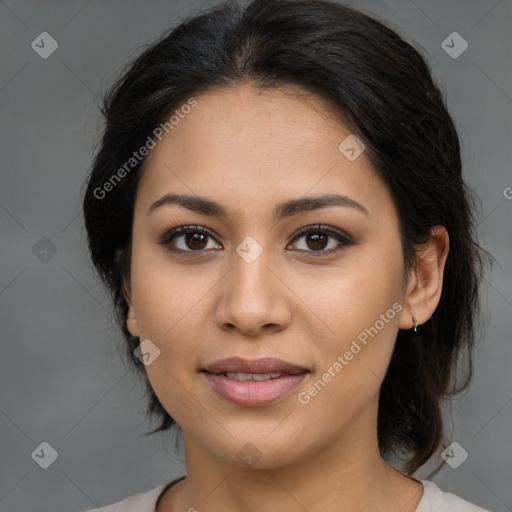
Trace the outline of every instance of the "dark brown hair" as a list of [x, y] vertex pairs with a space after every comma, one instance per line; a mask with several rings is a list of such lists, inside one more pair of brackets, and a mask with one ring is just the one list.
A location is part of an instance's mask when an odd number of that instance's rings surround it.
[[[102, 108], [106, 126], [88, 178], [83, 204], [90, 253], [95, 266], [112, 297], [116, 318], [126, 340], [126, 354], [148, 388], [148, 412], [161, 422], [152, 432], [167, 430], [175, 423], [159, 401], [149, 383], [144, 366], [133, 354], [141, 340], [129, 334], [126, 323], [128, 307], [122, 289], [122, 278], [129, 279], [134, 201], [143, 159], [106, 193], [103, 187], [148, 139], [171, 112], [193, 96], [216, 87], [234, 87], [245, 82], [263, 90], [293, 84], [326, 100], [338, 115], [365, 144], [367, 153], [377, 171], [388, 186], [399, 213], [401, 238], [406, 272], [415, 265], [418, 248], [429, 239], [432, 226], [445, 225], [450, 237], [450, 250], [447, 259], [441, 298], [435, 313], [415, 334], [413, 330], [399, 331], [389, 368], [381, 387], [378, 418], [378, 438], [381, 454], [405, 454], [405, 471], [411, 474], [432, 456], [443, 442], [442, 400], [467, 387], [472, 376], [472, 350], [476, 337], [476, 324], [484, 251], [477, 243], [474, 216], [475, 203], [471, 192], [463, 181], [459, 135], [424, 57], [395, 31], [369, 15], [329, 0], [256, 0], [243, 7], [231, 0], [189, 19], [167, 33], [133, 60], [105, 95]], [[467, 364], [464, 381], [457, 388], [456, 367], [464, 352]]]

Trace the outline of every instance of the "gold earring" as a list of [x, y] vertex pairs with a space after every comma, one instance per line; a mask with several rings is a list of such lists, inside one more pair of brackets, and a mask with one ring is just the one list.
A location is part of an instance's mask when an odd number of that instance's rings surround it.
[[413, 315], [412, 319], [414, 323], [414, 332], [417, 332], [418, 327], [419, 323], [418, 325], [418, 321]]

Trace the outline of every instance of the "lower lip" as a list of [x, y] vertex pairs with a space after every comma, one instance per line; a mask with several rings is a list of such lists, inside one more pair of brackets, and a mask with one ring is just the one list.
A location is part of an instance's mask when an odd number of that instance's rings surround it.
[[255, 381], [251, 380], [243, 381], [233, 380], [222, 374], [214, 374], [203, 372], [207, 380], [215, 392], [224, 398], [238, 405], [245, 406], [261, 406], [269, 404], [277, 400], [299, 386], [308, 373], [304, 373], [293, 375], [287, 374], [277, 378], [264, 381]]

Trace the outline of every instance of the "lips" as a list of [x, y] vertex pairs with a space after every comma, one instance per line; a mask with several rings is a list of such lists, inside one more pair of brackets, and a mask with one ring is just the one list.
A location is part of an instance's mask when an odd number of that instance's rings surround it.
[[233, 357], [214, 362], [206, 367], [203, 371], [216, 375], [223, 373], [261, 374], [268, 374], [275, 373], [295, 375], [309, 371], [307, 369], [285, 361], [278, 358], [261, 358], [253, 360], [248, 360], [238, 357]]
[[252, 407], [266, 405], [274, 402], [288, 394], [300, 384], [307, 376], [309, 369], [275, 358], [262, 358], [254, 360], [246, 360], [238, 357], [234, 357], [214, 362], [206, 367], [202, 372], [209, 386], [216, 394], [229, 401], [240, 406]]

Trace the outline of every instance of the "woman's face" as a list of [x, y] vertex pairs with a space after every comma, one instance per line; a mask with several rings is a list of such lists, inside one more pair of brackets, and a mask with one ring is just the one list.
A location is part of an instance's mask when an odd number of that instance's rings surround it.
[[[296, 461], [340, 443], [357, 446], [376, 438], [378, 396], [401, 322], [410, 327], [410, 316], [404, 320], [402, 288], [403, 262], [397, 213], [385, 184], [376, 175], [365, 152], [349, 138], [350, 130], [329, 115], [329, 107], [311, 95], [307, 100], [275, 90], [258, 93], [247, 85], [229, 90], [216, 90], [195, 97], [197, 103], [149, 153], [137, 192], [134, 215], [130, 294], [130, 332], [145, 341], [150, 363], [145, 367], [154, 390], [165, 409], [182, 427], [185, 443], [202, 453], [233, 462], [270, 468]], [[150, 207], [167, 194], [195, 196], [219, 206], [206, 212], [169, 201]], [[259, 358], [279, 358], [295, 367], [262, 364]], [[182, 226], [197, 226], [188, 232], [168, 236], [169, 230]], [[327, 206], [308, 199], [341, 196]], [[241, 360], [212, 367], [214, 362], [235, 357]]]

